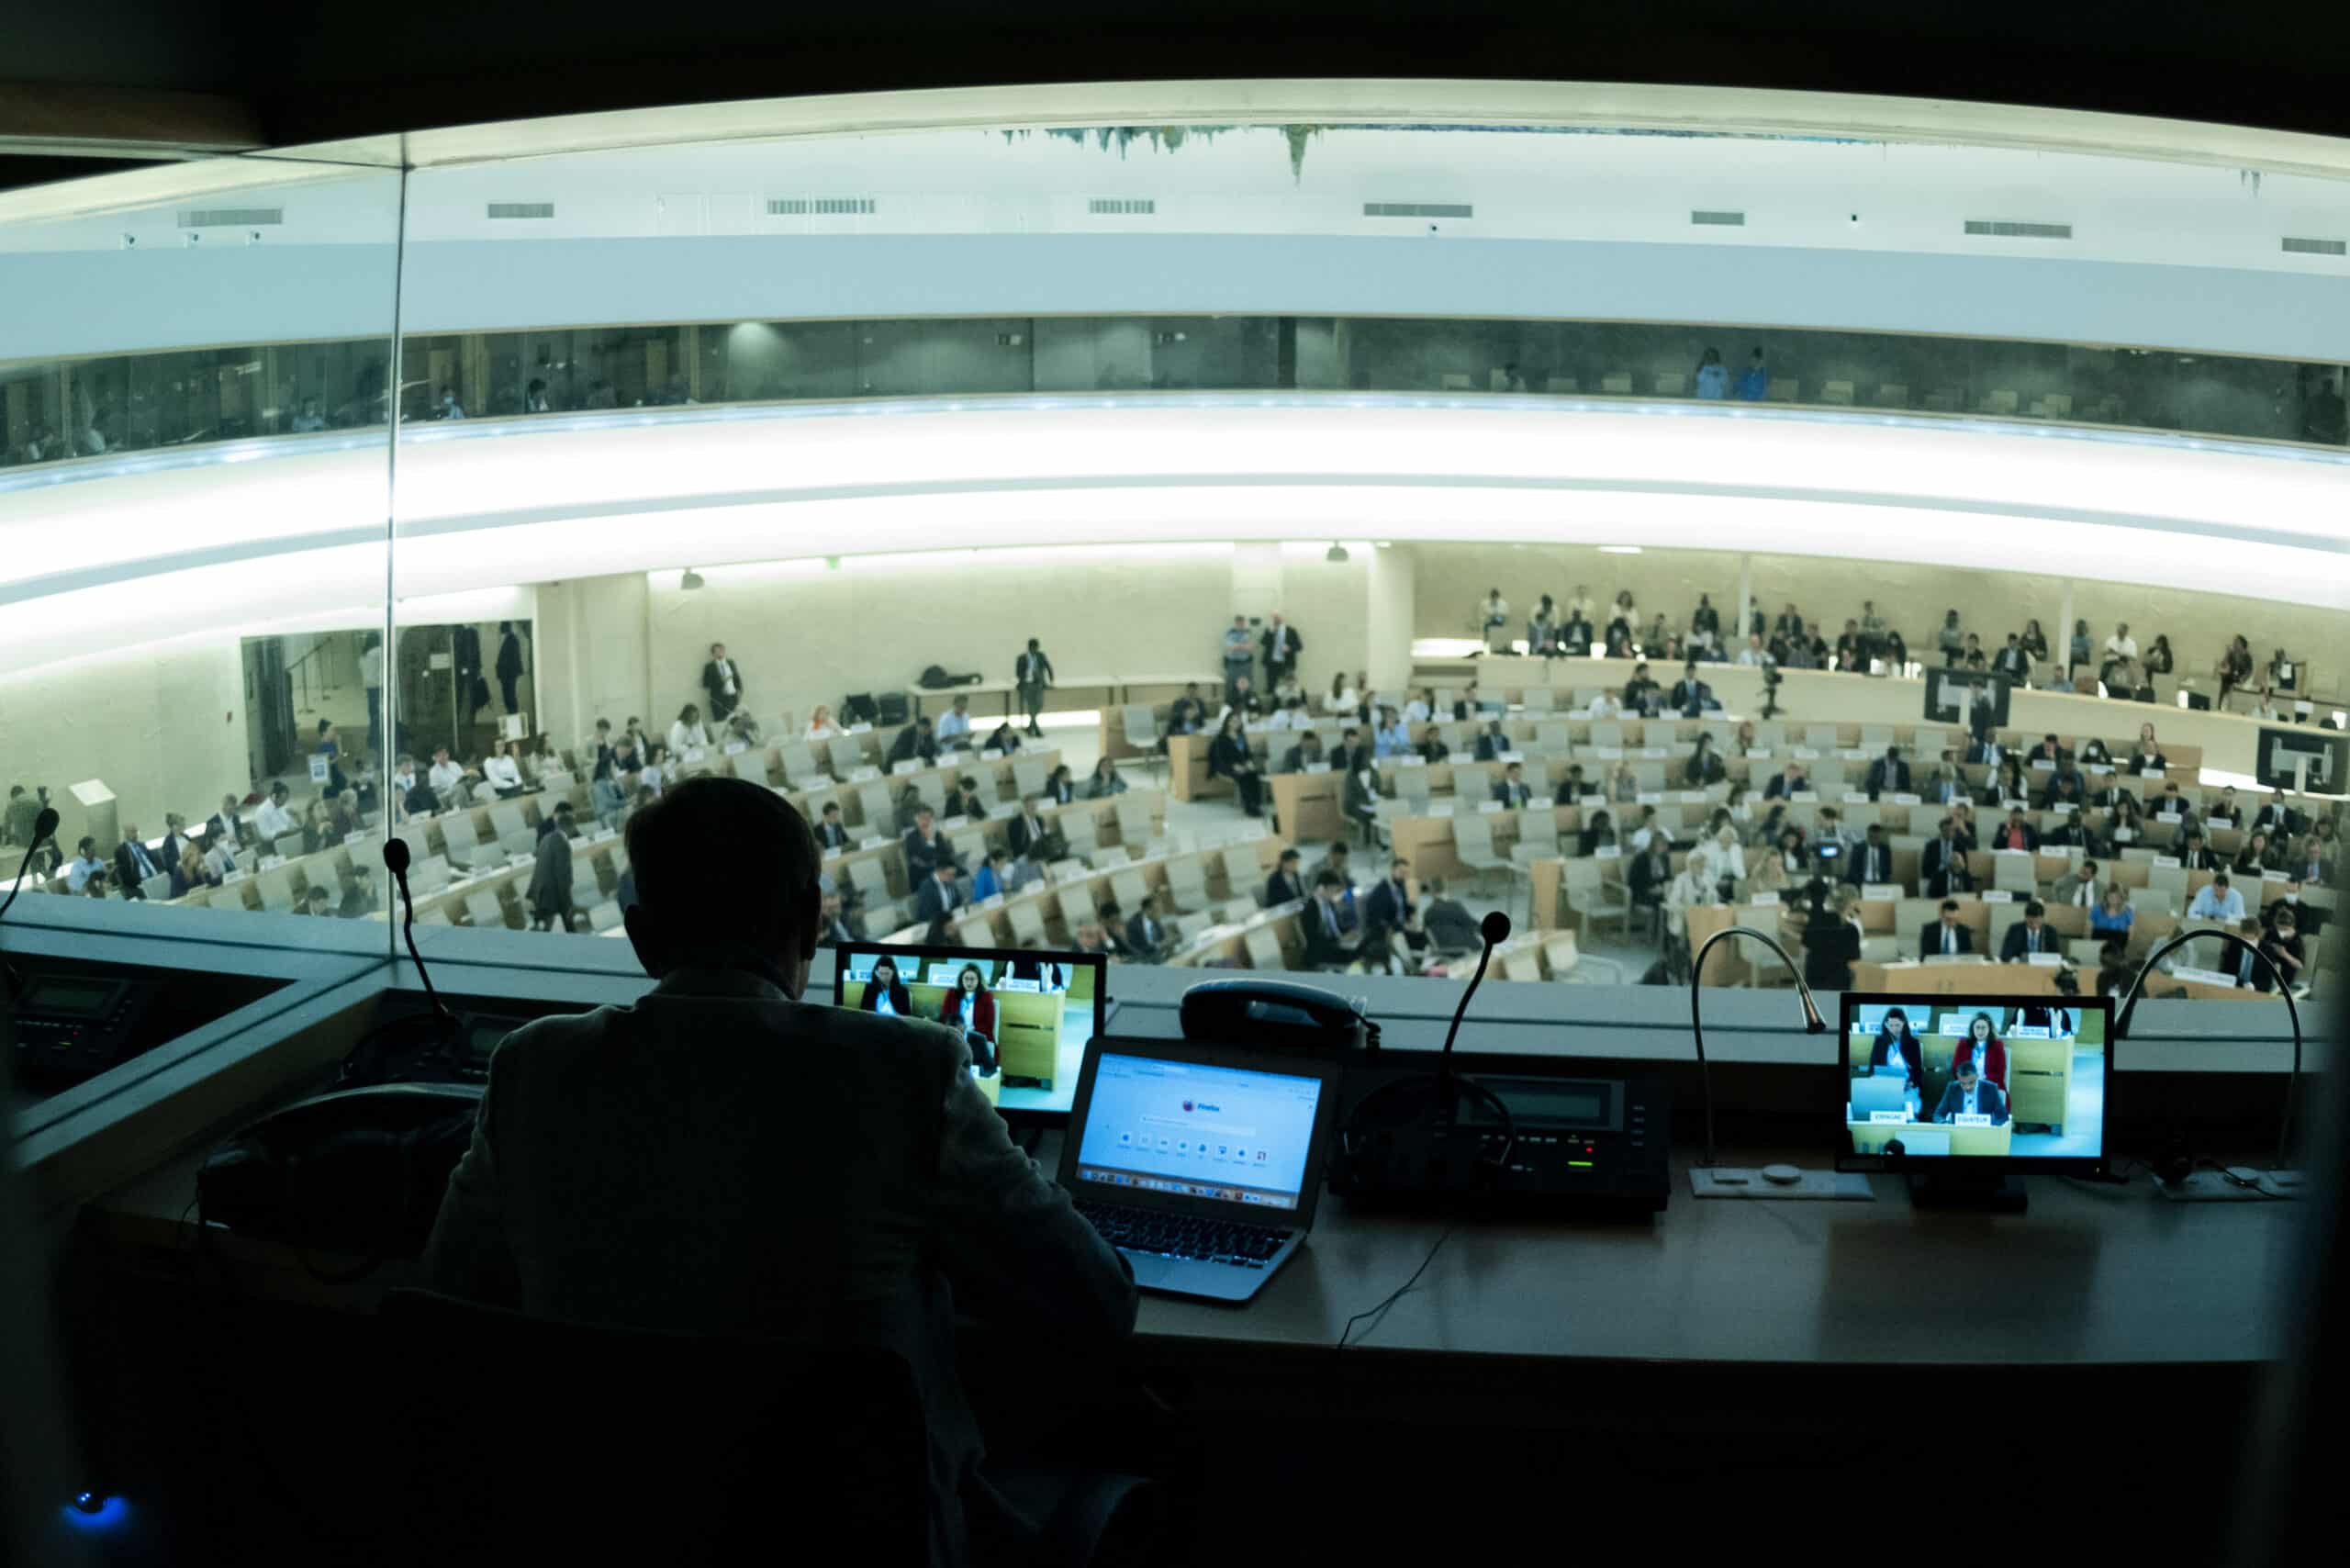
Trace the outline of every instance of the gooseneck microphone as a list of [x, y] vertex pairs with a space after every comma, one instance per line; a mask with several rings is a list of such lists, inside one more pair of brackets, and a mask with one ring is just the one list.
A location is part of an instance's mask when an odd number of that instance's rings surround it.
[[2117, 1014], [2113, 1029], [2113, 1043], [2126, 1039], [2130, 1024], [2148, 975], [2166, 954], [2200, 937], [2216, 937], [2232, 946], [2244, 947], [2267, 972], [2287, 1006], [2293, 1039], [2292, 1069], [2288, 1077], [2276, 1158], [2270, 1172], [2285, 1170], [2290, 1124], [2303, 1050], [2303, 1038], [2296, 1004], [2288, 985], [2277, 965], [2255, 942], [2247, 942], [2232, 932], [2204, 928], [2179, 932], [2153, 949], [2141, 965]]
[[403, 937], [412, 961], [416, 965], [429, 1001], [441, 1021], [453, 1029], [456, 1020], [439, 997], [418, 951], [413, 937], [413, 906], [407, 873], [410, 861], [410, 850], [407, 844], [397, 836], [386, 841], [383, 853], [386, 866], [395, 879], [403, 912]]
[[1715, 1122], [1708, 1066], [1703, 1046], [1701, 1008], [1703, 961], [1716, 943], [1733, 936], [1750, 936], [1764, 944], [1785, 964], [1795, 981], [1803, 1014], [1807, 1035], [1819, 1035], [1828, 1029], [1801, 971], [1776, 939], [1757, 928], [1734, 924], [1717, 932], [1698, 947], [1692, 963], [1691, 997], [1693, 1038], [1700, 1070], [1706, 1118], [1706, 1141], [1703, 1165], [1709, 1168], [1715, 1164]]
[[[1404, 1101], [1407, 1106], [1388, 1127], [1396, 1133], [1416, 1125], [1419, 1137], [1441, 1136], [1453, 1126], [1459, 1098], [1463, 1092], [1475, 1096], [1493, 1110], [1500, 1121], [1502, 1144], [1497, 1153], [1482, 1162], [1489, 1180], [1506, 1169], [1516, 1143], [1515, 1120], [1506, 1103], [1488, 1087], [1453, 1071], [1453, 1047], [1467, 1007], [1485, 974], [1494, 947], [1509, 936], [1512, 925], [1506, 914], [1497, 911], [1488, 913], [1479, 925], [1483, 946], [1475, 971], [1458, 1002], [1436, 1070], [1398, 1078], [1375, 1088], [1354, 1107], [1341, 1139], [1341, 1148], [1352, 1156], [1366, 1133], [1365, 1112], [1382, 1101]], [[1425, 1102], [1405, 1099], [1406, 1091], [1421, 1091], [1427, 1094]]]

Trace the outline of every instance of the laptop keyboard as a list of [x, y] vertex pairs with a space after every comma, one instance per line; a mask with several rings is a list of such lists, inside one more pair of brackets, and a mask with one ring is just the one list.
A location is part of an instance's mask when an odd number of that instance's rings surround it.
[[1208, 1219], [1160, 1211], [1141, 1210], [1088, 1202], [1074, 1204], [1105, 1239], [1121, 1249], [1225, 1263], [1241, 1267], [1263, 1269], [1288, 1238], [1290, 1231]]

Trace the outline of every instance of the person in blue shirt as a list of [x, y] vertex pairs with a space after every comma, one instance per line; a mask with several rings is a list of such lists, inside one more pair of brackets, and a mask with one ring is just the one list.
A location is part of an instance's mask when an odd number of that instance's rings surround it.
[[1769, 376], [1765, 368], [1763, 350], [1759, 346], [1752, 350], [1750, 364], [1739, 378], [1736, 390], [1738, 398], [1742, 400], [1762, 400], [1767, 393]]
[[1391, 707], [1382, 709], [1382, 721], [1375, 736], [1374, 753], [1377, 757], [1408, 755], [1412, 748], [1407, 726], [1394, 709]]
[[992, 850], [975, 877], [973, 895], [975, 900], [984, 900], [1001, 893], [1009, 893], [1013, 859], [1008, 849], [999, 847]]
[[953, 699], [951, 711], [940, 717], [934, 729], [934, 739], [941, 750], [968, 744], [971, 729], [968, 696], [958, 695]]
[[1721, 399], [1727, 396], [1729, 377], [1718, 349], [1708, 346], [1704, 352], [1695, 375], [1695, 394], [1698, 398]]

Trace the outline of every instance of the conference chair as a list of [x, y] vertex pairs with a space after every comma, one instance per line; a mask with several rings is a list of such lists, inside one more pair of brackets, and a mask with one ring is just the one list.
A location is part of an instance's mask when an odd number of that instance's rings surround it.
[[590, 910], [604, 900], [605, 895], [592, 858], [581, 857], [575, 859], [572, 901], [575, 912]]
[[1519, 838], [1511, 850], [1511, 859], [1521, 868], [1528, 867], [1534, 859], [1554, 857], [1561, 853], [1553, 807], [1543, 806], [1527, 809], [1518, 812]]
[[890, 785], [875, 781], [861, 784], [856, 792], [862, 816], [861, 833], [864, 836], [896, 835], [899, 829]]
[[1062, 882], [1083, 877], [1090, 868], [1080, 860], [1074, 858], [1065, 858], [1049, 862], [1046, 867], [1047, 875], [1057, 883]]
[[1207, 908], [1212, 902], [1203, 868], [1197, 855], [1187, 855], [1169, 861], [1167, 869], [1167, 892], [1178, 913], [1189, 913]]
[[[895, 1350], [849, 1342], [806, 1344], [589, 1325], [530, 1316], [405, 1286], [387, 1293], [379, 1313], [391, 1454], [375, 1511], [394, 1523], [397, 1561], [476, 1562], [651, 1561], [695, 1567], [800, 1556], [785, 1521], [821, 1521], [822, 1539], [855, 1542], [858, 1559], [878, 1564], [922, 1563], [928, 1559], [927, 1437], [921, 1397], [908, 1364]], [[984, 1473], [992, 1487], [1044, 1529], [1031, 1561], [1053, 1568], [1140, 1561], [1167, 1526], [1164, 1495], [1155, 1483], [1126, 1473], [991, 1453]], [[1002, 1568], [982, 1555], [975, 1568]]]
[[1225, 874], [1228, 895], [1236, 896], [1246, 892], [1259, 891], [1266, 876], [1254, 846], [1236, 844], [1224, 849], [1219, 857]]
[[2177, 915], [2183, 908], [2183, 904], [2174, 901], [2174, 894], [2171, 889], [2150, 886], [2129, 889], [2128, 907], [2142, 918], [2150, 915]]
[[1758, 747], [1774, 751], [1785, 751], [1788, 743], [1788, 725], [1783, 721], [1774, 720], [1757, 722], [1756, 740]]
[[[1452, 770], [1452, 781], [1456, 810], [1464, 812], [1491, 799], [1492, 777], [1486, 765], [1472, 763], [1456, 763]], [[1416, 769], [1399, 769], [1399, 774], [1419, 771]]]
[[2003, 950], [2008, 931], [2023, 920], [2025, 904], [2020, 901], [2011, 903], [1988, 905], [1988, 941], [1976, 950], [1997, 960]]
[[1128, 704], [1123, 708], [1123, 737], [1127, 745], [1141, 754], [1149, 766], [1163, 774], [1166, 767], [1166, 758], [1161, 749], [1161, 733], [1155, 707], [1149, 704]]
[[1136, 797], [1132, 791], [1113, 798], [1114, 815], [1121, 841], [1130, 846], [1138, 849], [1147, 846], [1152, 835], [1152, 813], [1149, 801]]
[[1629, 893], [1620, 886], [1610, 885], [1603, 879], [1601, 862], [1588, 858], [1566, 858], [1562, 863], [1561, 903], [1575, 916], [1582, 940], [1587, 945], [1593, 923], [1613, 920], [1628, 935], [1630, 913]]
[[957, 941], [968, 946], [986, 947], [998, 946], [991, 922], [986, 915], [982, 914], [959, 922], [955, 928]]
[[274, 851], [277, 856], [289, 860], [301, 857], [304, 853], [304, 837], [299, 832], [276, 838], [273, 846]]
[[1394, 800], [1401, 805], [1401, 814], [1423, 816], [1428, 814], [1431, 789], [1427, 770], [1424, 768], [1397, 769], [1395, 777], [1396, 793]]
[[1533, 687], [1523, 689], [1521, 707], [1529, 714], [1539, 714], [1553, 711], [1555, 705], [1555, 693], [1549, 687]]
[[489, 820], [500, 849], [509, 856], [534, 854], [536, 835], [526, 821], [520, 804], [507, 801], [489, 807]]
[[826, 743], [826, 754], [834, 778], [846, 781], [856, 768], [866, 766], [865, 736], [845, 734], [829, 738]]
[[[1872, 759], [1882, 756], [1886, 748], [1896, 743], [1892, 726], [1874, 724], [1863, 724], [1861, 728], [1861, 748], [1872, 752]], [[1916, 763], [1912, 760], [1913, 769]]]
[[1572, 932], [1560, 931], [1544, 939], [1541, 948], [1545, 967], [1550, 980], [1564, 980], [1581, 961], [1580, 949]]
[[2064, 945], [2064, 950], [2068, 959], [2077, 967], [2085, 967], [2093, 970], [2101, 963], [2102, 948], [2105, 938], [2094, 935], [2068, 939]]
[[480, 843], [478, 834], [469, 814], [460, 812], [450, 815], [440, 823], [442, 836], [448, 858], [454, 864], [470, 868], [489, 854]]
[[974, 870], [986, 860], [988, 850], [986, 835], [983, 830], [973, 826], [946, 835], [949, 847], [967, 868]]
[[492, 928], [504, 929], [509, 924], [504, 907], [497, 893], [489, 889], [468, 893], [464, 902], [470, 923], [476, 928], [487, 929]]
[[1112, 894], [1121, 907], [1130, 914], [1139, 912], [1142, 902], [1149, 893], [1141, 870], [1129, 868], [1116, 870], [1110, 879]]
[[151, 902], [158, 902], [168, 899], [171, 893], [171, 878], [168, 872], [160, 872], [155, 875], [142, 879], [139, 886], [143, 897]]
[[1542, 979], [1539, 956], [1536, 951], [1521, 949], [1509, 952], [1503, 959], [1502, 978], [1514, 981], [1538, 982]]
[[811, 747], [804, 742], [791, 742], [778, 747], [778, 754], [786, 778], [794, 788], [805, 789], [828, 777], [819, 763]]
[[1500, 871], [1508, 884], [1513, 884], [1518, 868], [1511, 859], [1498, 853], [1493, 842], [1493, 830], [1490, 819], [1481, 814], [1456, 816], [1453, 826], [1455, 857], [1474, 873], [1481, 887], [1486, 872]]
[[1004, 908], [1015, 942], [1022, 945], [1033, 942], [1043, 943], [1048, 940], [1040, 889], [1009, 900]]
[[1810, 723], [1804, 727], [1804, 746], [1825, 753], [1833, 751], [1840, 745], [1839, 726], [1832, 723]]
[[1205, 912], [1175, 916], [1170, 924], [1178, 934], [1181, 945], [1187, 946], [1194, 942], [1215, 924], [1213, 915]]
[[1562, 721], [1547, 719], [1537, 722], [1533, 751], [1561, 759], [1568, 757], [1572, 748], [1569, 724]]
[[1064, 924], [1073, 935], [1078, 925], [1097, 919], [1098, 910], [1090, 886], [1082, 881], [1056, 890], [1056, 902]]
[[443, 856], [428, 855], [412, 864], [409, 879], [411, 894], [420, 896], [446, 888], [452, 880], [449, 863]]
[[[894, 928], [902, 904], [890, 891], [886, 868], [878, 857], [867, 856], [848, 862], [851, 885], [858, 891], [864, 902], [867, 929], [877, 931]], [[877, 924], [876, 915], [883, 918]]]
[[1098, 846], [1098, 816], [1091, 810], [1073, 805], [1056, 813], [1055, 823], [1061, 832], [1073, 857], [1090, 863]]
[[1992, 885], [1995, 890], [2003, 890], [2031, 896], [2037, 892], [2036, 857], [2029, 852], [1995, 852], [1992, 857], [1994, 876]]
[[[2190, 901], [2188, 887], [2188, 874], [2183, 866], [2156, 866], [2150, 867], [2147, 883], [2149, 890], [2160, 890], [2170, 901], [2170, 907], [2176, 910], [2184, 910]], [[2254, 897], [2248, 892], [2245, 902], [2249, 907], [2254, 902]]]
[[1625, 744], [1623, 723], [1613, 720], [1596, 720], [1591, 723], [1591, 744], [1595, 747], [1622, 747]]
[[596, 905], [588, 911], [589, 926], [592, 932], [599, 935], [622, 925], [624, 918], [621, 905], [615, 901], [608, 901]]
[[1017, 755], [1013, 760], [1013, 771], [1017, 795], [1022, 798], [1041, 794], [1048, 777], [1048, 768], [1042, 759]]

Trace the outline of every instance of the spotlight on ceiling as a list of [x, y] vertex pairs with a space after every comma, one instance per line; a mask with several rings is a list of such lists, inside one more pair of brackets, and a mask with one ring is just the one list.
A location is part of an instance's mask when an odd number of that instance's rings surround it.
[[681, 574], [680, 588], [686, 590], [694, 590], [701, 588], [704, 585], [704, 578], [693, 569], [688, 567]]
[[1345, 564], [1350, 559], [1349, 554], [1342, 544], [1334, 543], [1326, 554], [1325, 560], [1332, 564]]

